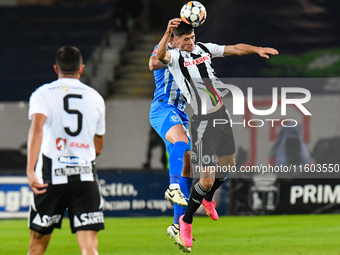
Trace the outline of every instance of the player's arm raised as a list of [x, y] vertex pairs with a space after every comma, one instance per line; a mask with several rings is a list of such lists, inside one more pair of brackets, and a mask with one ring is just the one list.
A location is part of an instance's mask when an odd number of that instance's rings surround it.
[[154, 55], [150, 57], [149, 62], [149, 67], [150, 71], [159, 70], [165, 67], [165, 65], [161, 62], [160, 61], [157, 57], [158, 56]]
[[33, 114], [31, 125], [29, 130], [27, 146], [27, 167], [26, 171], [30, 187], [35, 194], [42, 194], [46, 192], [44, 188], [48, 186], [48, 184], [42, 184], [38, 182], [38, 179], [35, 173], [35, 168], [38, 158], [42, 141], [43, 135], [43, 126], [46, 120], [46, 116], [39, 113]]
[[170, 62], [171, 56], [170, 52], [167, 51], [169, 40], [170, 42], [171, 35], [174, 29], [178, 27], [178, 26], [182, 20], [179, 18], [173, 18], [175, 19], [171, 19], [168, 23], [167, 29], [164, 35], [159, 43], [156, 55], [159, 60], [164, 64], [168, 64]]
[[260, 47], [244, 44], [235, 44], [237, 45], [233, 45], [225, 46], [223, 55], [225, 56], [236, 55], [244, 55], [253, 54], [255, 53], [260, 55], [260, 56], [268, 59], [269, 57], [269, 55], [277, 55], [279, 54], [277, 50], [272, 48], [266, 47]]

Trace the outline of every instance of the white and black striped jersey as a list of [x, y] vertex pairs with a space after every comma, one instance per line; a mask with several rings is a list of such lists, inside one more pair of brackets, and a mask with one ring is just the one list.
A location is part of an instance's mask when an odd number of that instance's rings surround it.
[[168, 67], [186, 100], [192, 106], [195, 115], [205, 114], [210, 110], [215, 107], [218, 102], [222, 100], [219, 98], [228, 93], [228, 89], [223, 89], [222, 91], [215, 86], [218, 84], [224, 84], [215, 76], [212, 58], [219, 57], [223, 57], [224, 46], [211, 43], [197, 43], [193, 51], [189, 52], [179, 50], [178, 48], [169, 50], [171, 57]]
[[39, 113], [47, 117], [43, 127], [43, 138], [38, 159], [35, 170], [37, 176], [40, 183], [64, 184], [73, 181], [95, 181], [95, 175], [94, 162], [96, 155], [94, 141], [95, 134], [102, 135], [105, 133], [105, 104], [103, 99], [99, 93], [92, 88], [84, 84], [77, 79], [63, 78], [40, 87], [31, 95], [29, 105], [29, 120], [34, 114]]

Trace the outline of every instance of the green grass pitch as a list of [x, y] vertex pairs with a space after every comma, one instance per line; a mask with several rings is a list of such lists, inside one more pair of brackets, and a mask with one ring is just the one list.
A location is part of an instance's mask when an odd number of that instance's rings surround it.
[[[191, 254], [204, 255], [216, 254], [237, 255], [253, 255], [257, 254], [266, 255], [340, 255], [340, 215], [334, 214], [330, 215], [254, 216], [221, 217], [216, 223], [207, 217], [194, 217], [193, 235], [196, 240], [193, 244]], [[166, 228], [173, 222], [171, 217], [152, 217], [148, 218], [106, 218], [106, 229], [99, 232], [99, 251], [100, 255], [117, 254], [132, 254], [159, 255], [184, 254], [166, 235]], [[11, 255], [26, 254], [29, 241], [29, 233], [26, 220], [0, 220], [0, 255]], [[45, 254], [49, 255], [56, 254], [80, 254], [77, 244], [76, 235], [71, 235], [68, 220], [64, 220], [62, 230], [56, 229], [53, 234], [50, 244]]]

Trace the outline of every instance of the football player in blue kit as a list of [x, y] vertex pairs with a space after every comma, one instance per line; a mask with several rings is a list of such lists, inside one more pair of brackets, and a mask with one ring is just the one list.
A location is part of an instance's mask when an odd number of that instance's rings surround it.
[[[191, 145], [188, 127], [188, 117], [185, 111], [185, 100], [167, 67], [166, 67], [157, 59], [156, 54], [158, 45], [156, 45], [149, 61], [149, 68], [154, 74], [156, 88], [154, 94], [154, 98], [151, 105], [150, 114], [150, 121], [151, 125], [164, 141], [169, 155], [169, 166], [170, 184], [165, 193], [165, 198], [174, 203], [174, 220], [172, 225], [167, 228], [167, 235], [174, 239], [177, 245], [186, 252], [190, 252], [191, 248], [186, 247], [180, 239], [178, 221], [179, 217], [185, 213], [187, 202], [185, 199], [189, 197], [191, 186], [193, 180], [190, 173], [190, 155]], [[177, 47], [171, 39], [169, 43], [169, 49]]]

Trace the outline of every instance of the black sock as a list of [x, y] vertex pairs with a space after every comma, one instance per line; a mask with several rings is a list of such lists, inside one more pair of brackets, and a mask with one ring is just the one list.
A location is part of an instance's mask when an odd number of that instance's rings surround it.
[[209, 191], [205, 190], [201, 185], [200, 182], [197, 182], [191, 192], [189, 199], [188, 204], [185, 215], [184, 214], [183, 221], [190, 224], [191, 224], [193, 220], [193, 216], [201, 204], [203, 199]]
[[212, 201], [215, 191], [223, 184], [226, 179], [227, 178], [218, 178], [217, 180], [216, 178], [212, 188], [210, 190], [206, 195], [204, 198], [206, 200], [210, 202], [211, 201]]

